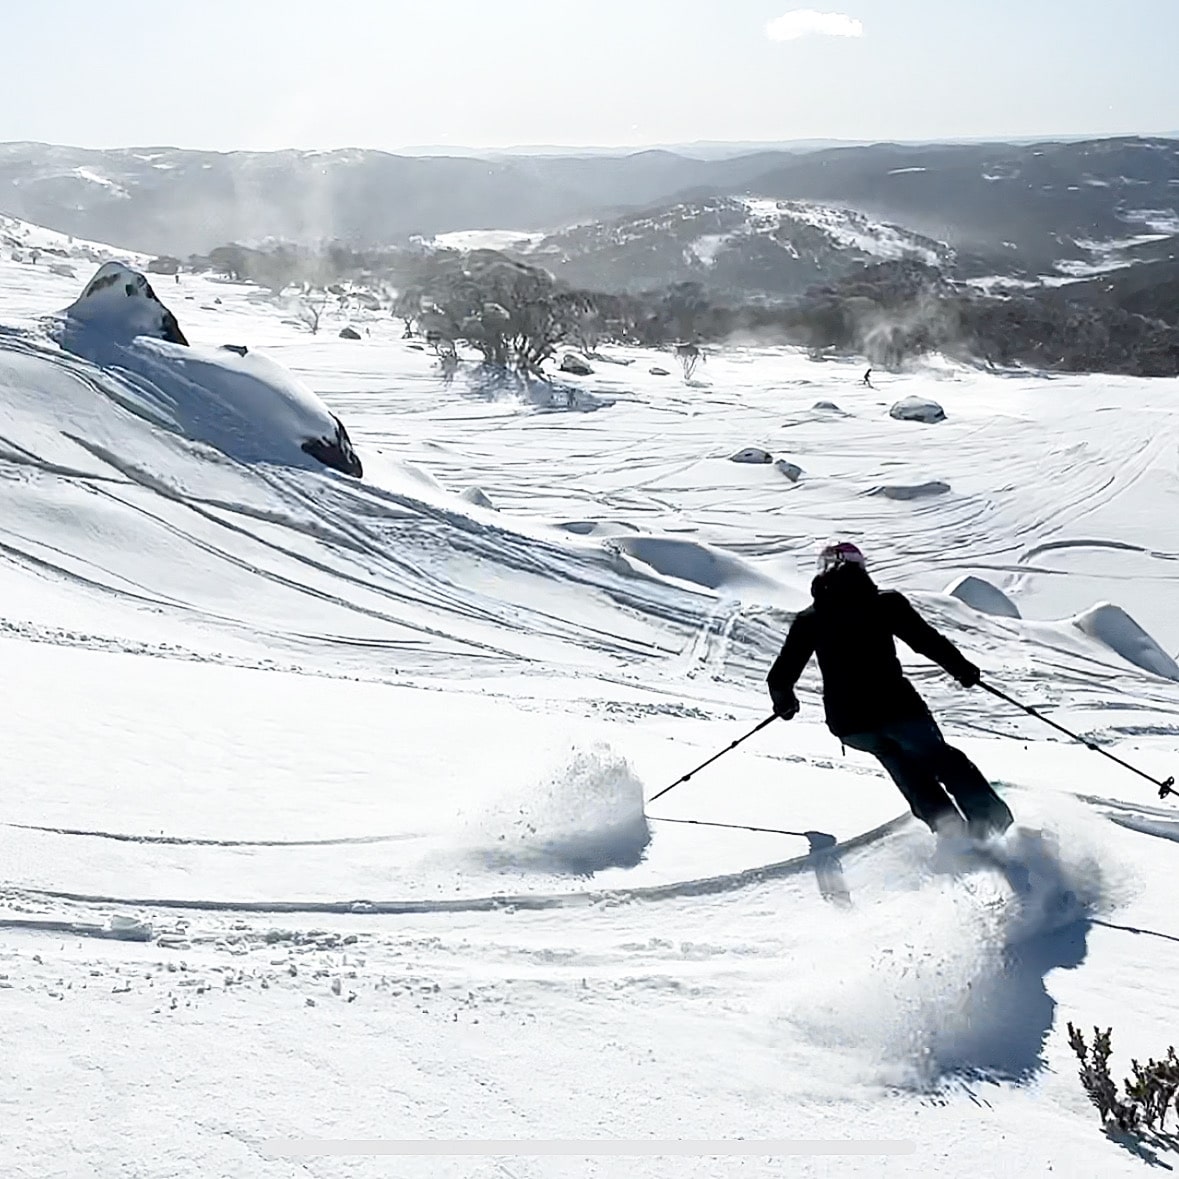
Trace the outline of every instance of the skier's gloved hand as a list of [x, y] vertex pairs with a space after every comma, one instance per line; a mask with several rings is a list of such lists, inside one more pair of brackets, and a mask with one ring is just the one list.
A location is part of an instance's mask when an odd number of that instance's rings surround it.
[[959, 675], [956, 677], [960, 685], [965, 688], [975, 688], [981, 681], [981, 672], [979, 668], [972, 664], [966, 664]]
[[792, 690], [771, 691], [772, 704], [775, 715], [782, 719], [788, 720], [792, 718], [798, 713], [800, 706], [796, 696]]

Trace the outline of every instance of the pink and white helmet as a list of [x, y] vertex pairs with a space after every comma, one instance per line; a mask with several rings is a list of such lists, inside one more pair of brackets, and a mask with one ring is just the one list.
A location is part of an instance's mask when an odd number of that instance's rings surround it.
[[824, 573], [841, 564], [854, 564], [866, 569], [866, 558], [860, 549], [854, 544], [850, 542], [834, 542], [824, 546], [819, 555], [818, 562], [818, 569], [820, 573]]

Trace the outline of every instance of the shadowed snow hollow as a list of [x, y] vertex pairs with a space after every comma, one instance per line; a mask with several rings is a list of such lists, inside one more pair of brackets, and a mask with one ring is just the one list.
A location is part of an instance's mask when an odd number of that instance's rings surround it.
[[1102, 603], [1070, 620], [1073, 626], [1111, 649], [1131, 664], [1169, 680], [1179, 681], [1179, 664], [1158, 645], [1156, 641], [1121, 608], [1109, 603]]
[[588, 875], [613, 867], [633, 867], [640, 863], [651, 837], [643, 802], [643, 786], [626, 761], [602, 743], [586, 749], [574, 749], [566, 763], [519, 794], [504, 797], [467, 821], [464, 839], [474, 857], [497, 869]]
[[344, 426], [313, 393], [277, 363], [242, 349], [190, 347], [173, 314], [160, 302], [145, 276], [119, 262], [107, 262], [98, 271], [79, 299], [56, 317], [53, 334], [64, 349], [103, 368], [114, 370], [124, 378], [123, 404], [148, 418], [241, 461], [306, 466], [306, 456], [348, 475], [359, 477], [364, 472]]
[[1020, 611], [1013, 601], [1000, 589], [984, 579], [971, 575], [965, 575], [956, 579], [947, 586], [944, 592], [958, 599], [979, 612], [1002, 617], [1020, 618]]

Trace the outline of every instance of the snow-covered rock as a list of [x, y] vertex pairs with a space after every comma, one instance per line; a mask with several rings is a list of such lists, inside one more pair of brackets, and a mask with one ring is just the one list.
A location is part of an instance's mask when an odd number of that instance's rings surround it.
[[653, 366], [649, 369], [650, 375], [661, 376], [670, 376], [670, 371], [660, 366]]
[[896, 500], [904, 501], [930, 497], [945, 494], [951, 491], [951, 486], [946, 482], [933, 480], [914, 484], [894, 484], [882, 485], [872, 488], [869, 494], [879, 495]]
[[1108, 603], [1102, 603], [1070, 619], [1070, 623], [1085, 634], [1108, 647], [1128, 662], [1144, 670], [1173, 681], [1179, 681], [1179, 664], [1136, 622], [1121, 607]]
[[70, 326], [81, 326], [99, 332], [114, 342], [126, 342], [136, 337], [146, 336], [182, 345], [188, 343], [175, 317], [159, 299], [145, 276], [123, 263], [108, 262], [102, 265], [84, 289], [82, 295], [63, 312]]
[[770, 464], [773, 460], [772, 455], [764, 449], [753, 447], [747, 447], [731, 455], [729, 461], [744, 464]]
[[964, 575], [951, 582], [944, 591], [947, 595], [952, 596], [979, 612], [997, 616], [1016, 618], [1021, 616], [1018, 608], [1006, 593], [988, 581], [973, 575]]
[[573, 353], [567, 353], [562, 357], [559, 367], [561, 372], [576, 375], [590, 375], [593, 371], [592, 367], [582, 358]]
[[160, 301], [144, 276], [123, 263], [107, 262], [98, 271], [79, 299], [51, 320], [51, 332], [63, 349], [99, 365], [131, 374], [136, 379], [126, 392], [126, 405], [153, 421], [242, 461], [305, 465], [304, 455], [345, 474], [360, 477], [364, 471], [343, 424], [314, 393], [273, 360], [238, 349], [190, 347], [174, 316]]
[[896, 402], [889, 410], [890, 417], [899, 420], [914, 421], [931, 424], [943, 421], [946, 415], [941, 405], [930, 399], [913, 396], [909, 396]]
[[359, 340], [362, 338], [359, 332], [350, 326], [346, 326], [339, 331], [339, 338], [350, 340]]

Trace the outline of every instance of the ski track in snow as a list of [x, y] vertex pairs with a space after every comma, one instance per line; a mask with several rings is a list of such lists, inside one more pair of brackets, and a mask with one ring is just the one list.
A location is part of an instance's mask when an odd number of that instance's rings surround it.
[[[0, 830], [0, 994], [19, 1077], [70, 1097], [72, 1163], [92, 1174], [128, 1158], [141, 1174], [358, 1174], [346, 1162], [276, 1160], [264, 1146], [273, 1137], [914, 1137], [912, 1158], [842, 1160], [840, 1173], [914, 1175], [972, 1168], [984, 1151], [994, 1174], [1129, 1174], [1141, 1160], [1102, 1137], [1075, 1081], [1063, 1022], [1114, 1024], [1117, 1051], [1159, 1054], [1179, 1011], [1168, 987], [1179, 935], [1168, 899], [1179, 814], [1117, 768], [907, 659], [947, 730], [1007, 791], [1022, 828], [990, 864], [939, 856], [873, 764], [841, 751], [819, 724], [814, 670], [799, 685], [805, 710], [647, 808], [641, 800], [748, 729], [766, 710], [762, 680], [793, 611], [806, 601], [816, 545], [837, 531], [864, 544], [880, 580], [901, 586], [1007, 690], [1161, 776], [1171, 772], [1179, 687], [1131, 663], [1120, 631], [1073, 622], [1103, 600], [1122, 608], [1173, 656], [1179, 522], [1175, 381], [979, 373], [938, 361], [863, 389], [855, 360], [815, 365], [790, 350], [731, 348], [708, 356], [705, 390], [648, 375], [650, 352], [570, 382], [585, 395], [556, 410], [517, 385], [441, 376], [387, 318], [355, 307], [311, 337], [261, 291], [191, 275], [155, 284], [191, 339], [206, 345], [243, 342], [289, 366], [343, 419], [367, 468], [363, 482], [315, 468], [243, 460], [145, 417], [143, 378], [68, 357], [39, 333], [36, 318], [73, 301], [83, 280], [0, 258], [0, 400], [0, 634], [9, 783]], [[407, 1175], [780, 1175], [782, 1160], [450, 1161], [408, 1162]], [[0, 1146], [4, 1173], [47, 1173], [64, 1130], [21, 1125]], [[988, 579], [1017, 603], [1023, 620], [981, 614], [940, 591], [964, 573]], [[887, 407], [907, 394], [935, 397], [948, 415], [936, 426], [891, 421]], [[799, 482], [727, 456], [754, 445], [803, 468]], [[144, 1162], [165, 1123], [182, 1161], [166, 1171]], [[898, 500], [887, 489], [947, 484], [939, 496]], [[671, 819], [771, 828], [770, 833], [660, 821]], [[335, 335], [346, 321], [371, 333], [352, 343]], [[146, 1058], [158, 1071], [148, 1087], [134, 1079]], [[498, 511], [461, 499], [476, 487]]]

